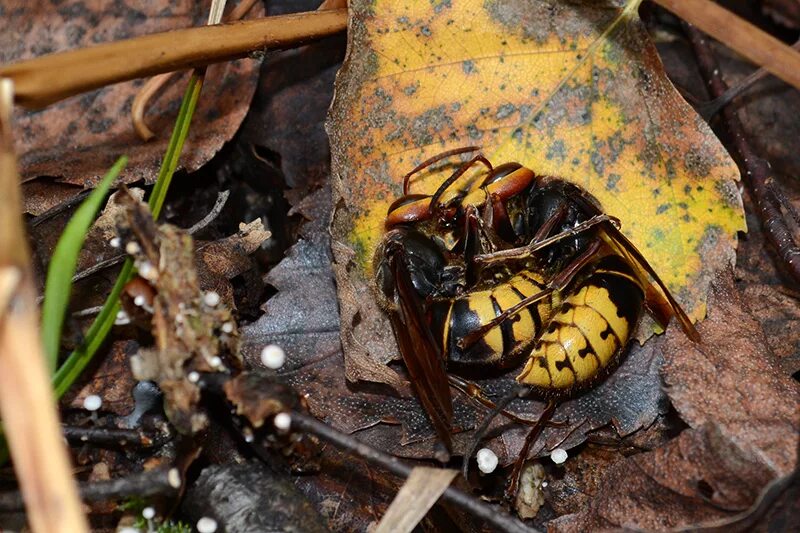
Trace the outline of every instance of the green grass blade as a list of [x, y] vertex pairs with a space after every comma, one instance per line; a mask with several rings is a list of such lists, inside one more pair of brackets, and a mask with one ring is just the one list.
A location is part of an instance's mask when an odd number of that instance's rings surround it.
[[127, 157], [123, 156], [109, 170], [98, 185], [74, 213], [61, 235], [51, 258], [48, 270], [42, 309], [42, 338], [44, 350], [51, 370], [55, 369], [59, 349], [64, 318], [66, 313], [79, 254], [84, 242], [89, 228], [95, 218], [96, 214], [110, 187], [127, 164]]
[[[115, 284], [102, 309], [86, 333], [85, 342], [70, 354], [54, 376], [54, 387], [56, 396], [60, 398], [71, 386], [92, 359], [112, 327], [120, 307], [119, 298], [124, 286], [133, 274], [133, 262], [129, 260], [124, 264]], [[180, 156], [188, 134], [191, 121], [201, 91], [203, 79], [202, 74], [194, 74], [189, 81], [160, 171], [149, 202], [154, 218], [158, 217], [162, 207], [171, 181], [178, 164]]]
[[182, 150], [189, 131], [190, 124], [199, 98], [203, 83], [204, 70], [199, 74], [195, 72], [191, 77], [182, 101], [170, 141], [161, 166], [157, 180], [148, 202], [154, 219], [158, 218], [174, 173], [177, 168]]

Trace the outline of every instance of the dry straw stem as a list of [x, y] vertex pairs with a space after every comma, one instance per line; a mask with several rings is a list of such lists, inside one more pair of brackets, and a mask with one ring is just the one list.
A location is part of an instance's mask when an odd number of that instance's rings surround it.
[[426, 467], [415, 467], [406, 481], [397, 494], [373, 533], [410, 533], [420, 522], [458, 475], [458, 471], [449, 469]]
[[800, 89], [800, 52], [787, 45], [727, 10], [709, 0], [653, 0], [653, 1], [724, 44], [754, 63], [760, 66], [782, 80]]
[[263, 18], [257, 20], [179, 30], [149, 35], [88, 48], [48, 55], [0, 68], [0, 76], [13, 79], [15, 83], [15, 102], [27, 107], [41, 108], [67, 97], [111, 84], [173, 71], [206, 66], [211, 64], [240, 58], [261, 50], [283, 49], [301, 45], [346, 30], [347, 10], [337, 9]]
[[28, 522], [35, 533], [81, 533], [89, 530], [82, 512], [76, 487], [72, 478], [65, 444], [61, 435], [55, 400], [40, 340], [39, 321], [24, 227], [21, 217], [21, 196], [17, 169], [10, 129], [10, 115], [13, 86], [10, 80], [0, 80], [0, 288], [0, 383], [0, 413], [19, 482], [28, 512]]

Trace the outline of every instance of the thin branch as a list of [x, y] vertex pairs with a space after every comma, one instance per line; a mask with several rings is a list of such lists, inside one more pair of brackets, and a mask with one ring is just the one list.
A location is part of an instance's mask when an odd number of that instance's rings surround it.
[[[408, 478], [411, 474], [412, 468], [397, 458], [368, 446], [352, 437], [333, 428], [304, 413], [291, 412], [292, 426], [296, 429], [308, 432], [370, 462], [378, 465], [398, 476]], [[483, 520], [503, 532], [535, 533], [535, 529], [529, 528], [517, 519], [469, 494], [450, 485], [442, 495], [442, 499], [447, 501]]]
[[223, 190], [218, 192], [218, 195], [214, 205], [209, 213], [206, 214], [202, 219], [191, 226], [187, 231], [191, 235], [193, 235], [206, 227], [217, 218], [226, 204], [227, 201], [230, 194], [230, 190]]
[[[722, 110], [722, 119], [732, 138], [732, 147], [743, 170], [743, 178], [749, 189], [756, 206], [756, 210], [768, 241], [778, 254], [795, 280], [800, 282], [800, 251], [784, 219], [780, 207], [780, 202], [771, 188], [773, 172], [768, 162], [753, 151], [745, 136], [743, 128], [735, 109], [727, 107]], [[722, 78], [717, 61], [705, 36], [689, 25], [687, 31], [695, 52], [701, 73], [706, 81], [712, 96], [716, 97], [724, 93], [727, 87]]]
[[[178, 468], [160, 468], [153, 470], [137, 473], [123, 478], [101, 481], [96, 481], [81, 483], [79, 489], [81, 498], [84, 502], [119, 501], [132, 497], [147, 498], [159, 495], [175, 494], [183, 484]], [[0, 512], [11, 512], [20, 510], [24, 507], [21, 493], [17, 491], [0, 493]]]
[[16, 88], [15, 102], [30, 108], [41, 108], [70, 96], [115, 83], [174, 71], [207, 66], [211, 64], [245, 57], [254, 52], [295, 47], [344, 31], [347, 23], [347, 10], [339, 9], [270, 17], [254, 20], [153, 34], [77, 50], [52, 54], [6, 66], [0, 68], [0, 77], [13, 78]]
[[785, 44], [779, 40], [710, 0], [652, 0], [657, 4], [670, 11], [748, 59], [796, 88], [800, 88], [800, 52]]
[[[770, 74], [767, 70], [762, 67], [749, 74], [745, 79], [730, 87], [721, 95], [713, 99], [701, 103], [693, 104], [697, 112], [708, 122], [723, 108], [748, 90], [759, 81]], [[792, 47], [800, 51], [800, 39]]]
[[129, 446], [140, 448], [147, 448], [152, 446], [155, 442], [153, 438], [142, 431], [137, 429], [94, 427], [87, 427], [64, 426], [63, 431], [64, 437], [69, 441], [76, 443], [87, 443], [102, 446], [124, 447]]

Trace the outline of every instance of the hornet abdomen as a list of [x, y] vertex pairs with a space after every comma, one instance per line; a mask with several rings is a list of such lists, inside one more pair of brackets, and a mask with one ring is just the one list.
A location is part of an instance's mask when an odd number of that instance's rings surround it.
[[564, 393], [589, 386], [606, 369], [614, 365], [634, 332], [644, 310], [644, 290], [629, 266], [617, 256], [603, 258], [586, 279], [578, 284], [555, 311], [547, 328], [534, 347], [524, 369], [516, 378], [520, 383], [557, 393]]
[[[516, 306], [522, 305], [525, 299], [541, 293], [546, 289], [543, 276], [531, 271], [523, 271], [489, 289], [472, 291], [451, 300], [437, 302], [432, 317], [433, 326], [440, 332], [443, 349], [452, 363], [464, 366], [481, 366], [494, 364], [504, 367], [519, 363], [520, 359], [536, 340], [537, 335], [548, 321], [558, 296], [550, 295], [526, 306], [481, 335], [475, 335], [479, 330]], [[474, 342], [469, 339], [476, 336]]]

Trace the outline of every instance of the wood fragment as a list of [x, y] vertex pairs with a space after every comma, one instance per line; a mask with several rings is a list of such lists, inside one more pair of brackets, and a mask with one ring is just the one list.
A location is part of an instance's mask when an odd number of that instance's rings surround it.
[[754, 63], [795, 87], [800, 89], [800, 53], [796, 50], [738, 16], [710, 0], [652, 0], [657, 4], [671, 12], [724, 44]]
[[417, 467], [412, 470], [410, 475], [397, 494], [373, 533], [410, 533], [425, 516], [459, 473], [455, 470], [426, 467]]
[[82, 512], [60, 428], [55, 400], [41, 343], [38, 312], [24, 226], [21, 216], [21, 198], [20, 183], [12, 141], [10, 118], [13, 85], [10, 80], [0, 80], [0, 279], [4, 280], [4, 304], [0, 311], [0, 414], [17, 476], [26, 505], [29, 524], [34, 533], [79, 533], [88, 531], [88, 525]]
[[28, 108], [41, 108], [73, 95], [115, 83], [174, 71], [207, 66], [211, 64], [240, 58], [262, 51], [296, 47], [345, 30], [347, 23], [347, 9], [337, 9], [271, 17], [259, 19], [159, 33], [77, 50], [57, 53], [0, 67], [0, 77], [12, 78], [15, 83], [15, 102]]
[[[396, 475], [407, 479], [411, 474], [412, 468], [397, 458], [360, 442], [353, 437], [335, 429], [302, 412], [291, 411], [292, 429], [307, 432], [371, 463], [376, 464]], [[536, 533], [537, 530], [528, 527], [522, 522], [499, 509], [453, 486], [448, 486], [441, 495], [442, 499], [485, 521], [489, 525], [500, 531], [522, 533]]]

